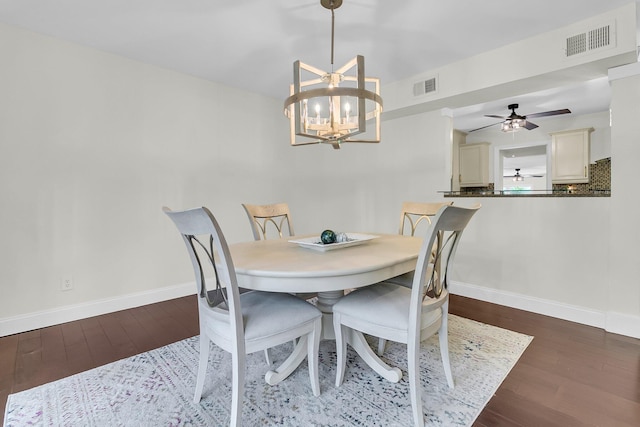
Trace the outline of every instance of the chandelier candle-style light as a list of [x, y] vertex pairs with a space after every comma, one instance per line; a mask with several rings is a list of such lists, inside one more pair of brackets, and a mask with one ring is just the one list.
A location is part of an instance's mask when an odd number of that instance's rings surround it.
[[[349, 142], [370, 143], [380, 143], [380, 119], [383, 101], [379, 94], [380, 83], [378, 78], [365, 77], [364, 57], [359, 55], [337, 70], [333, 71], [334, 43], [334, 10], [341, 6], [343, 0], [320, 0], [321, 6], [331, 10], [332, 15], [331, 36], [331, 72], [327, 72], [298, 61], [294, 61], [294, 76], [289, 95], [284, 104], [285, 114], [290, 120], [290, 138], [292, 146], [325, 143], [332, 144], [333, 148], [339, 149], [341, 144]], [[363, 139], [364, 135], [356, 136], [367, 132], [367, 124], [373, 125], [374, 134], [371, 139]]]

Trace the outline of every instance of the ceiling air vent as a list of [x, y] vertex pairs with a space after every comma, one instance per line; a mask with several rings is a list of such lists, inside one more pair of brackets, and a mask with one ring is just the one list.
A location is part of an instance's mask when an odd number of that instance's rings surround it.
[[589, 31], [589, 48], [590, 50], [608, 46], [610, 45], [610, 27], [611, 26], [607, 25], [600, 28]]
[[585, 53], [606, 48], [613, 47], [615, 39], [614, 28], [615, 28], [613, 24], [608, 24], [597, 28], [567, 37], [565, 49], [566, 57], [570, 57], [574, 55]]
[[581, 34], [575, 35], [567, 38], [566, 43], [566, 56], [568, 57], [577, 54], [586, 52], [587, 48], [586, 39], [586, 32]]
[[432, 78], [422, 81], [415, 83], [413, 87], [413, 96], [419, 96], [431, 93], [437, 92], [437, 81], [436, 77], [432, 77]]

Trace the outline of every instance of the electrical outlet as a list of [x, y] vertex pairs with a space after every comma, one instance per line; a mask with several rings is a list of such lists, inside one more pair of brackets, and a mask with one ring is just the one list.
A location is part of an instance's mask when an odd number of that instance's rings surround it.
[[73, 289], [73, 282], [71, 274], [66, 276], [64, 276], [61, 280], [60, 287], [61, 291], [68, 291]]

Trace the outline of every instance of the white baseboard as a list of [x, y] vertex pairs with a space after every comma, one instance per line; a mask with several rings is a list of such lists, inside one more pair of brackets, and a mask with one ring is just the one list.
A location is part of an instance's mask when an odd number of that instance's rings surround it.
[[[510, 292], [502, 291], [461, 282], [449, 282], [449, 291], [454, 294], [558, 318], [604, 329], [609, 332], [636, 338], [640, 338], [640, 317], [618, 313], [604, 312]], [[172, 299], [194, 294], [195, 286], [194, 282], [182, 284], [132, 294], [30, 313], [18, 316], [0, 319], [0, 337], [72, 321]]]
[[640, 339], [640, 317], [619, 313], [608, 312], [606, 316], [606, 325], [605, 329], [610, 332], [623, 335]]
[[194, 282], [191, 282], [142, 292], [98, 300], [46, 310], [0, 319], [0, 337], [41, 328], [104, 314], [168, 300], [194, 294], [196, 287]]
[[449, 282], [449, 290], [451, 294], [458, 295], [523, 310], [600, 328], [610, 332], [640, 339], [640, 317], [616, 313], [600, 311], [544, 299], [479, 286], [461, 282]]

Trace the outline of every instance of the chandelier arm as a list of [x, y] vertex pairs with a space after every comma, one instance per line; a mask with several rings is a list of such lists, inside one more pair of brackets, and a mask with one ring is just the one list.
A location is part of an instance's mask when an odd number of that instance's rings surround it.
[[[338, 74], [343, 74], [348, 70], [357, 64], [358, 60], [358, 56], [356, 56], [340, 68], [334, 72]], [[349, 77], [349, 80], [357, 81], [357, 76], [344, 76], [345, 79]]]
[[[344, 81], [356, 81], [356, 83], [358, 79], [357, 76], [344, 75], [343, 78]], [[364, 80], [369, 83], [375, 83], [379, 82], [379, 78], [373, 77], [365, 77]]]
[[327, 72], [318, 68], [302, 62], [298, 61], [295, 61], [299, 63], [299, 68], [303, 70], [305, 70], [311, 73], [315, 74], [320, 77], [324, 76]]
[[323, 82], [322, 78], [316, 78], [318, 79], [309, 80], [301, 82], [300, 83], [300, 87], [303, 87], [316, 85], [322, 83], [324, 83]]
[[375, 140], [369, 140], [359, 139], [361, 140], [353, 139], [345, 139], [340, 142], [342, 143], [378, 143], [381, 141]]
[[[302, 141], [296, 142], [295, 144], [291, 144], [294, 146], [307, 145], [314, 145], [322, 143], [324, 143], [324, 141], [319, 140], [317, 141]], [[326, 138], [325, 140], [327, 140]]]

